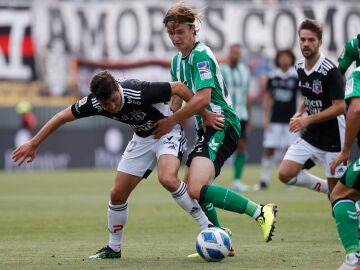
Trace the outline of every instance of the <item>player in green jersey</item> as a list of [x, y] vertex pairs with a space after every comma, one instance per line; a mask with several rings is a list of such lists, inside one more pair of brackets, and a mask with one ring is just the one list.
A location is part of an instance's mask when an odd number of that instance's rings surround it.
[[[336, 185], [330, 195], [330, 198], [332, 203], [334, 216], [336, 221], [337, 229], [346, 253], [344, 264], [337, 270], [349, 270], [360, 269], [360, 250], [358, 234], [358, 215], [356, 209], [356, 203], [360, 198], [360, 156], [358, 156], [348, 168], [344, 175]], [[340, 153], [333, 161], [331, 165], [332, 172], [334, 172], [336, 167], [343, 162], [345, 166], [350, 156], [351, 147], [360, 129], [360, 67], [356, 68], [347, 81], [345, 91], [345, 98], [349, 104], [346, 121], [345, 139], [344, 144]]]
[[247, 128], [252, 127], [251, 116], [251, 99], [249, 91], [250, 85], [250, 71], [246, 64], [241, 61], [242, 53], [240, 44], [234, 44], [230, 46], [228, 58], [228, 62], [220, 65], [220, 68], [227, 88], [231, 97], [234, 109], [240, 120], [241, 132], [240, 138], [236, 150], [233, 163], [234, 167], [234, 178], [231, 189], [235, 191], [240, 192], [249, 191], [250, 187], [242, 182], [242, 174], [246, 161], [246, 142]]
[[[355, 61], [356, 68], [360, 66], [360, 34], [357, 35], [357, 36], [351, 39], [346, 42], [341, 54], [338, 58], [338, 63], [339, 63], [338, 67], [342, 74], [345, 74], [348, 69], [353, 62]], [[360, 149], [360, 131], [357, 136], [357, 144]], [[356, 205], [357, 212], [360, 213], [360, 201], [358, 201]], [[360, 221], [359, 223], [358, 234], [360, 240]]]
[[[153, 134], [158, 137], [165, 133], [177, 123], [195, 115], [198, 138], [196, 144], [187, 161], [185, 171], [185, 178], [190, 196], [198, 201], [205, 208], [210, 205], [226, 210], [248, 215], [256, 220], [263, 231], [265, 242], [271, 241], [275, 224], [276, 205], [272, 204], [260, 205], [239, 194], [221, 186], [211, 185], [215, 177], [219, 175], [222, 166], [227, 158], [231, 156], [236, 148], [240, 133], [239, 119], [231, 106], [231, 101], [224, 84], [220, 69], [216, 59], [209, 47], [196, 40], [197, 29], [195, 25], [199, 19], [199, 13], [181, 2], [176, 4], [168, 10], [163, 21], [172, 44], [180, 52], [173, 57], [171, 65], [171, 75], [173, 81], [183, 81], [194, 93], [192, 100], [174, 114], [155, 123], [156, 129]], [[205, 108], [219, 114], [220, 119], [224, 119], [218, 125], [219, 129], [211, 128], [204, 123], [199, 112]], [[209, 216], [210, 221], [213, 221], [213, 217]], [[208, 215], [210, 211], [205, 211]]]
[[346, 42], [342, 52], [338, 59], [339, 66], [338, 67], [342, 74], [344, 74], [353, 62], [354, 60], [357, 68], [358, 67], [360, 66], [360, 34], [359, 34], [355, 37], [351, 39]]

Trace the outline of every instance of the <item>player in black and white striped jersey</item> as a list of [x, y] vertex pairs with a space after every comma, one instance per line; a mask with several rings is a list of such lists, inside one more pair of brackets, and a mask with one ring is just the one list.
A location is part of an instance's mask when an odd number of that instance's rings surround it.
[[[109, 241], [108, 245], [89, 258], [121, 258], [121, 249], [123, 230], [128, 218], [128, 197], [142, 179], [147, 178], [157, 163], [159, 180], [162, 185], [170, 192], [175, 201], [197, 221], [202, 229], [208, 228], [211, 223], [203, 212], [198, 202], [190, 197], [187, 191], [186, 184], [178, 179], [177, 175], [180, 165], [180, 161], [185, 149], [186, 142], [182, 128], [178, 123], [173, 129], [159, 139], [155, 139], [153, 134], [155, 122], [172, 114], [171, 108], [167, 103], [172, 95], [177, 95], [187, 101], [194, 95], [182, 82], [148, 82], [131, 79], [119, 82], [108, 71], [101, 71], [93, 77], [90, 87], [92, 93], [52, 117], [32, 139], [14, 150], [12, 158], [20, 166], [24, 161], [31, 162], [35, 157], [37, 148], [48, 136], [65, 123], [81, 118], [99, 115], [130, 125], [134, 132], [133, 138], [129, 143], [118, 165], [115, 182], [110, 194], [110, 200], [108, 208], [108, 219]], [[203, 113], [208, 125], [217, 128], [211, 124], [218, 121], [218, 115], [208, 112]], [[212, 119], [205, 116], [217, 116]]]
[[[339, 165], [336, 169], [334, 175], [330, 170], [330, 163], [339, 153], [344, 140], [345, 122], [344, 114], [346, 109], [344, 98], [344, 82], [340, 73], [335, 65], [318, 50], [322, 44], [322, 26], [315, 21], [310, 19], [305, 19], [301, 24], [299, 30], [300, 48], [305, 59], [298, 62], [295, 67], [298, 74], [299, 86], [303, 96], [303, 101], [295, 114], [290, 121], [290, 132], [296, 132], [301, 131], [302, 133], [300, 138], [290, 146], [279, 168], [279, 180], [287, 184], [291, 184], [306, 187], [310, 189], [326, 193], [333, 188], [346, 169], [344, 165]], [[309, 158], [316, 160], [324, 165], [326, 173], [327, 181], [302, 170], [304, 164]], [[302, 115], [306, 111], [307, 115]]]

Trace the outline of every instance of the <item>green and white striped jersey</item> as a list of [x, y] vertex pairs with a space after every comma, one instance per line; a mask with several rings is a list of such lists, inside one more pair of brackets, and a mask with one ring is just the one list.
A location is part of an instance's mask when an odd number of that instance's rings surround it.
[[354, 60], [356, 64], [356, 67], [359, 67], [360, 65], [359, 39], [356, 37], [353, 38], [347, 41], [340, 56], [338, 57], [338, 61], [339, 65], [343, 70], [347, 70]]
[[[200, 42], [197, 42], [190, 53], [190, 54], [183, 58], [180, 52], [173, 57], [171, 65], [171, 73], [172, 81], [180, 81], [184, 83], [195, 93], [205, 88], [211, 88], [211, 96], [210, 105], [206, 108], [210, 111], [223, 114], [225, 119], [224, 126], [231, 125], [240, 135], [240, 129], [239, 120], [232, 106], [231, 99], [224, 84], [224, 81], [219, 66], [215, 57], [210, 48]], [[200, 115], [196, 114], [195, 116], [196, 120], [196, 129], [202, 129], [202, 120]]]
[[249, 115], [247, 108], [247, 95], [249, 90], [250, 82], [250, 72], [248, 67], [243, 63], [239, 62], [236, 67], [232, 68], [227, 64], [221, 64], [220, 67], [222, 74], [224, 78], [227, 89], [228, 89], [232, 99], [233, 107], [238, 116], [240, 120], [248, 120]]

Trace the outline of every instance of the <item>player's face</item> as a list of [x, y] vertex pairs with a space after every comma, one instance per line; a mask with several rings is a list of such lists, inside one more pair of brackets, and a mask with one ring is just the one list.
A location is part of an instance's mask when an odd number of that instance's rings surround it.
[[169, 36], [172, 43], [182, 54], [184, 56], [188, 55], [193, 47], [195, 43], [195, 39], [194, 32], [195, 30], [194, 25], [190, 25], [179, 23], [167, 23], [166, 28]]
[[230, 50], [229, 56], [229, 60], [231, 64], [237, 64], [238, 62], [241, 58], [241, 51], [239, 47], [237, 46], [233, 46]]
[[281, 69], [285, 70], [289, 69], [292, 64], [292, 58], [289, 54], [285, 53], [281, 53], [279, 56], [278, 60], [279, 66]]
[[98, 100], [101, 106], [107, 111], [113, 114], [115, 114], [119, 112], [120, 111], [121, 103], [121, 99], [120, 92], [118, 91], [114, 91], [116, 92], [113, 92], [109, 99], [103, 100]]
[[311, 59], [319, 53], [319, 49], [322, 43], [322, 40], [318, 39], [318, 38], [315, 32], [314, 32], [310, 30], [304, 29], [302, 30], [301, 30], [299, 35], [300, 43], [300, 48], [303, 55], [306, 59]]

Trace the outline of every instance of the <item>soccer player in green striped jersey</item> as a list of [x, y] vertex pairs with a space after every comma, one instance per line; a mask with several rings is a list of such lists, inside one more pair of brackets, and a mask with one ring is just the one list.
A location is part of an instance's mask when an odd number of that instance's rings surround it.
[[230, 46], [228, 58], [228, 63], [221, 64], [220, 67], [225, 83], [231, 97], [233, 103], [233, 107], [240, 120], [241, 132], [240, 138], [236, 149], [233, 162], [234, 168], [234, 178], [231, 189], [238, 192], [249, 191], [250, 187], [242, 182], [242, 174], [246, 161], [246, 143], [247, 127], [251, 127], [251, 100], [249, 91], [250, 85], [250, 71], [246, 64], [240, 61], [242, 56], [240, 44], [234, 44]]
[[359, 34], [355, 37], [347, 41], [340, 56], [338, 58], [338, 63], [339, 63], [338, 67], [342, 74], [344, 74], [353, 62], [354, 60], [357, 68], [358, 67], [360, 66], [360, 34]]
[[[172, 44], [179, 52], [173, 57], [171, 65], [171, 75], [173, 81], [181, 81], [187, 84], [194, 94], [184, 107], [175, 112], [172, 116], [160, 120], [155, 124], [156, 128], [153, 134], [158, 137], [174, 125], [194, 115], [196, 119], [196, 126], [198, 138], [193, 150], [188, 157], [185, 170], [185, 180], [190, 196], [198, 201], [204, 208], [212, 204], [216, 207], [241, 214], [245, 213], [256, 220], [263, 231], [265, 242], [270, 241], [274, 230], [276, 209], [276, 205], [272, 204], [260, 205], [239, 194], [221, 186], [211, 185], [214, 178], [218, 176], [225, 160], [231, 156], [235, 149], [240, 136], [240, 129], [239, 120], [231, 105], [231, 101], [224, 83], [218, 63], [210, 48], [195, 39], [197, 31], [195, 24], [199, 17], [198, 12], [180, 2], [169, 9], [163, 21]], [[217, 113], [222, 120], [216, 129], [206, 126], [208, 120], [203, 112], [206, 109], [213, 113]], [[210, 216], [207, 217], [215, 224]]]
[[[330, 195], [330, 197], [333, 207], [333, 211], [339, 235], [346, 253], [345, 261], [338, 270], [347, 270], [360, 269], [360, 249], [358, 235], [358, 228], [359, 218], [356, 209], [356, 203], [360, 198], [360, 156], [358, 156], [348, 168], [342, 177], [337, 183]], [[349, 104], [346, 121], [345, 139], [344, 144], [340, 153], [333, 161], [331, 165], [332, 172], [334, 172], [336, 167], [342, 163], [346, 164], [350, 157], [350, 153], [351, 147], [356, 137], [360, 130], [360, 124], [359, 120], [360, 114], [360, 67], [356, 68], [347, 81], [345, 91], [345, 99]]]

